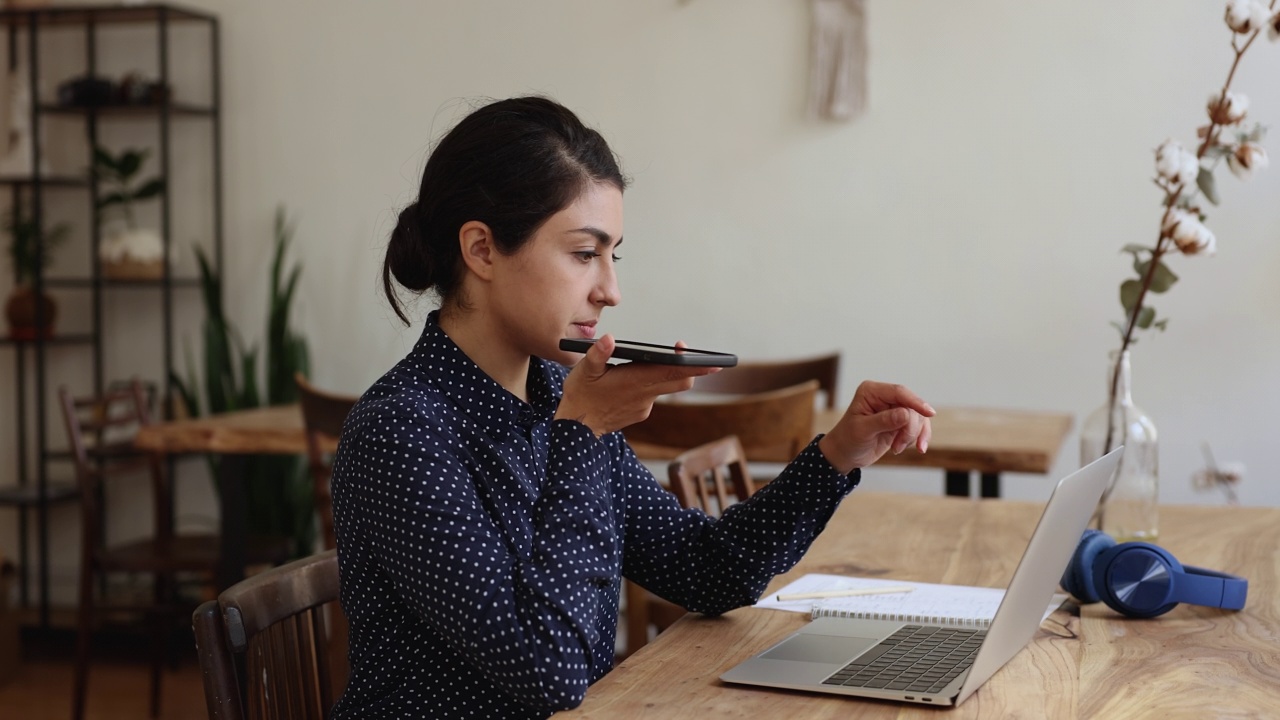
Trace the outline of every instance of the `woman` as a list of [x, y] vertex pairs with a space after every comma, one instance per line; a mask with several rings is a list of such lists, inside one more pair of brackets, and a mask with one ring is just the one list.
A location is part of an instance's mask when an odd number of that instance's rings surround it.
[[864, 382], [839, 425], [805, 449], [776, 480], [714, 522], [699, 511], [682, 509], [638, 461], [617, 430], [646, 417], [656, 396], [688, 389], [707, 369], [636, 364], [608, 366], [614, 338], [605, 334], [584, 357], [557, 349], [562, 336], [593, 338], [603, 309], [621, 301], [614, 268], [621, 243], [623, 175], [604, 139], [551, 99], [532, 97], [495, 102], [471, 113], [441, 140], [425, 166], [418, 200], [402, 211], [387, 250], [383, 281], [390, 304], [404, 321], [392, 279], [413, 292], [436, 291], [441, 301], [413, 351], [365, 394], [347, 419], [332, 478], [344, 608], [351, 626], [351, 678], [334, 718], [459, 717], [539, 718], [580, 703], [588, 686], [612, 668], [621, 577], [625, 576], [696, 613], [716, 614], [754, 603], [772, 576], [793, 566], [858, 479], [858, 470], [889, 450], [928, 446], [930, 407], [903, 387]]

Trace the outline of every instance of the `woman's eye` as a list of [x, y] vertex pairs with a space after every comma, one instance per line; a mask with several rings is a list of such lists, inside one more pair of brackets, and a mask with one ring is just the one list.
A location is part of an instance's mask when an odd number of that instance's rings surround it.
[[622, 258], [619, 256], [615, 254], [616, 255], [612, 255], [612, 259], [614, 263], [619, 262]]
[[579, 251], [574, 253], [574, 256], [584, 263], [587, 263], [601, 255], [599, 253], [592, 251]]

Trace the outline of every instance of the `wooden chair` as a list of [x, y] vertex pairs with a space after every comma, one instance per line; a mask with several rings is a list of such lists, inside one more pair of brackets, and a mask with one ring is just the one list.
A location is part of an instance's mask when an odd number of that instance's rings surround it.
[[641, 459], [672, 458], [684, 451], [729, 435], [738, 436], [749, 462], [788, 463], [814, 438], [815, 396], [820, 383], [813, 379], [796, 385], [761, 393], [737, 396], [723, 401], [691, 402], [657, 401], [646, 420], [623, 429], [623, 434]]
[[784, 388], [811, 380], [817, 380], [824, 399], [824, 407], [829, 410], [834, 409], [838, 398], [837, 387], [839, 372], [840, 352], [797, 360], [742, 362], [731, 368], [726, 368], [717, 373], [697, 378], [692, 392], [708, 393], [751, 394]]
[[203, 603], [194, 613], [193, 621], [209, 719], [240, 720], [263, 718], [288, 718], [292, 720], [321, 720], [329, 715], [334, 700], [328, 652], [330, 633], [326, 630], [322, 608], [339, 598], [339, 575], [336, 550], [329, 550], [255, 575], [222, 592], [217, 599]]
[[712, 517], [719, 517], [730, 504], [742, 501], [754, 494], [756, 487], [750, 475], [744, 450], [737, 436], [729, 436], [705, 444], [681, 454], [668, 465], [668, 479], [672, 490], [682, 506], [689, 508], [698, 507]]
[[[313, 495], [322, 530], [324, 550], [336, 549], [331, 490], [332, 454], [340, 437], [345, 420], [359, 397], [334, 394], [320, 390], [309, 383], [300, 372], [295, 375], [307, 439], [309, 469], [313, 484]], [[349, 629], [346, 618], [338, 604], [334, 603], [327, 611], [327, 620], [331, 629], [331, 640], [329, 648], [332, 688], [335, 696], [345, 689], [349, 672], [348, 657], [348, 639]]]
[[[671, 488], [682, 506], [700, 508], [710, 516], [717, 517], [731, 504], [749, 498], [756, 489], [748, 471], [747, 461], [741, 444], [735, 436], [729, 436], [702, 445], [679, 455], [668, 467], [668, 477]], [[684, 608], [663, 599], [628, 581], [626, 585], [627, 612], [626, 621], [626, 654], [630, 655], [648, 642], [651, 627], [660, 633], [685, 614]]]
[[[174, 592], [175, 576], [182, 572], [213, 573], [219, 555], [216, 535], [176, 535], [172, 511], [172, 491], [163, 459], [154, 454], [140, 452], [132, 447], [132, 436], [138, 427], [152, 422], [142, 385], [135, 380], [124, 389], [113, 390], [97, 398], [73, 398], [64, 386], [58, 391], [76, 474], [80, 498], [82, 539], [79, 581], [78, 635], [72, 702], [74, 719], [83, 718], [89, 669], [91, 636], [95, 613], [125, 609], [144, 613], [152, 630], [152, 647], [150, 711], [153, 718], [159, 714], [161, 677], [170, 631], [178, 613]], [[155, 530], [151, 537], [116, 545], [104, 544], [101, 521], [107, 475], [146, 469], [150, 474]], [[94, 598], [96, 581], [106, 574], [120, 572], [152, 575], [154, 579], [152, 603], [148, 605], [111, 606]]]
[[300, 372], [295, 377], [306, 433], [310, 473], [314, 484], [314, 494], [317, 512], [321, 523], [324, 549], [332, 549], [336, 547], [332, 510], [332, 498], [330, 484], [332, 467], [331, 448], [336, 447], [345, 419], [357, 401], [357, 397], [332, 394], [318, 389], [309, 383]]

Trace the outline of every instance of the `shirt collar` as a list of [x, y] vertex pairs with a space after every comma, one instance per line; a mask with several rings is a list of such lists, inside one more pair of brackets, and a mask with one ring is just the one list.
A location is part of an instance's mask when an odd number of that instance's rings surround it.
[[557, 364], [537, 357], [531, 357], [528, 380], [530, 402], [526, 403], [504, 388], [477, 366], [448, 336], [439, 326], [439, 310], [430, 313], [422, 334], [410, 355], [419, 368], [437, 368], [434, 372], [428, 372], [426, 379], [449, 399], [465, 414], [487, 430], [508, 430], [512, 424], [528, 428], [540, 422], [551, 421], [556, 410], [562, 393], [564, 369]]

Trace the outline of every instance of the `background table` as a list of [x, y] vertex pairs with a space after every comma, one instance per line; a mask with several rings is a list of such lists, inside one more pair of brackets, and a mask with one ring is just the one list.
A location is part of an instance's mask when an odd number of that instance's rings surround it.
[[[947, 495], [969, 497], [971, 476], [975, 472], [981, 475], [980, 496], [999, 497], [1001, 472], [1048, 473], [1052, 468], [1058, 453], [1073, 424], [1073, 416], [1065, 413], [968, 407], [941, 407], [931, 422], [933, 436], [926, 453], [922, 454], [911, 448], [898, 455], [885, 455], [877, 465], [939, 468], [945, 470], [945, 490]], [[669, 460], [686, 448], [670, 448], [631, 443], [637, 455], [643, 461]], [[835, 425], [843, 414], [844, 408], [834, 410], [820, 410], [815, 413], [813, 434], [825, 433]]]
[[286, 405], [233, 412], [198, 418], [156, 423], [139, 429], [134, 444], [142, 449], [173, 454], [194, 453], [214, 453], [220, 455], [218, 490], [220, 505], [220, 559], [217, 583], [220, 590], [229, 587], [243, 577], [246, 560], [247, 520], [247, 498], [244, 482], [245, 461], [249, 455], [268, 454], [307, 454], [306, 435], [299, 405]]
[[[1043, 625], [1032, 642], [958, 709], [944, 713], [946, 718], [1075, 718], [1276, 717], [1280, 676], [1280, 508], [1161, 507], [1161, 543], [1185, 563], [1243, 575], [1251, 581], [1246, 609], [1234, 612], [1184, 605], [1151, 621], [1124, 619], [1101, 604], [1057, 610]], [[938, 708], [724, 684], [717, 679], [722, 672], [778, 641], [807, 621], [803, 614], [743, 608], [717, 618], [687, 615], [589, 689], [582, 707], [556, 718], [681, 718], [758, 717], [942, 719]], [[1009, 580], [1043, 507], [1035, 502], [989, 501], [854, 491], [798, 566], [770, 583], [769, 592], [808, 572], [814, 572], [1001, 587]]]
[[[981, 478], [980, 497], [994, 498], [1000, 496], [1000, 474], [1006, 472], [1049, 473], [1059, 451], [1073, 424], [1073, 416], [1065, 413], [968, 407], [942, 407], [931, 421], [933, 436], [926, 453], [922, 454], [911, 448], [898, 455], [886, 455], [876, 464], [884, 466], [903, 466], [941, 468], [945, 470], [945, 490], [947, 495], [970, 496], [971, 474], [978, 473]], [[822, 433], [836, 424], [843, 411], [822, 411], [815, 417], [815, 428]]]

